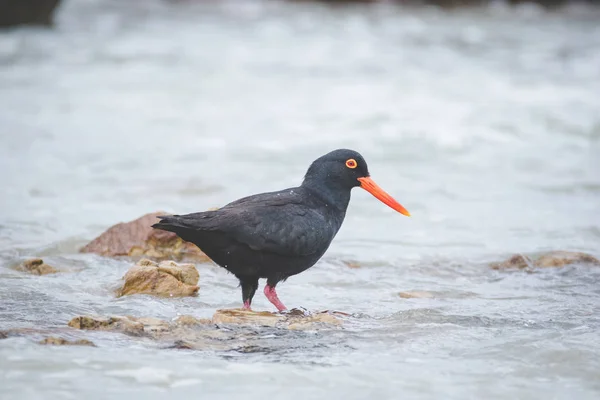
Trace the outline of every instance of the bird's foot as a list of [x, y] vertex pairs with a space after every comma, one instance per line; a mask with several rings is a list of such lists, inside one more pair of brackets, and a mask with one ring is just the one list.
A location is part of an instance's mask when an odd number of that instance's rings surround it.
[[250, 301], [246, 300], [243, 305], [243, 310], [252, 311], [251, 308]]
[[268, 285], [266, 285], [264, 289], [264, 293], [267, 298], [280, 312], [285, 311], [287, 311], [287, 307], [280, 301], [277, 295], [275, 288]]

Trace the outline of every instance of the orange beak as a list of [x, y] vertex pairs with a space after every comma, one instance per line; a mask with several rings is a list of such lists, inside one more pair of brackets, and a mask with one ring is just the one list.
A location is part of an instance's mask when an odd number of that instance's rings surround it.
[[380, 187], [369, 177], [362, 177], [357, 179], [361, 184], [360, 186], [386, 205], [404, 215], [410, 217], [410, 213], [400, 204]]

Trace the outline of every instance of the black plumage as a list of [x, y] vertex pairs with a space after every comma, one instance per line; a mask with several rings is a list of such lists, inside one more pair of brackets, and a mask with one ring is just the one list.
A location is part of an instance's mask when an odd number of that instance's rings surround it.
[[407, 211], [370, 180], [366, 162], [360, 154], [351, 150], [340, 149], [329, 153], [314, 161], [307, 171], [303, 182], [300, 186], [279, 191], [254, 195], [234, 201], [217, 210], [189, 214], [160, 217], [161, 221], [152, 227], [173, 232], [184, 240], [194, 243], [217, 264], [225, 268], [239, 279], [245, 308], [249, 308], [260, 278], [266, 278], [265, 295], [280, 310], [286, 310], [274, 291], [277, 283], [306, 270], [315, 264], [326, 251], [342, 224], [350, 198], [351, 188], [362, 186], [390, 206], [407, 215]]

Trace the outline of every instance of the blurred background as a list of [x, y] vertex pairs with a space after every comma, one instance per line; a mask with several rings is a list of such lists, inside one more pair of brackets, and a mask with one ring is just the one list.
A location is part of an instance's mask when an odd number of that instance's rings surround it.
[[[119, 394], [135, 391], [154, 396], [171, 387], [222, 396], [246, 389], [246, 397], [286, 393], [288, 398], [320, 397], [325, 389], [346, 399], [405, 394], [410, 398], [597, 398], [600, 352], [598, 271], [585, 267], [535, 273], [503, 274], [484, 265], [516, 253], [568, 250], [600, 254], [600, 11], [593, 2], [556, 1], [522, 2], [451, 0], [417, 2], [240, 0], [236, 1], [86, 0], [0, 0], [0, 293], [0, 327], [61, 326], [76, 312], [121, 313], [169, 318], [183, 312], [209, 315], [215, 308], [238, 306], [236, 280], [214, 266], [199, 266], [202, 288], [198, 299], [137, 301], [111, 298], [109, 287], [131, 266], [123, 262], [78, 254], [78, 249], [113, 224], [159, 210], [183, 214], [220, 206], [241, 196], [296, 186], [314, 158], [340, 147], [361, 151], [375, 180], [411, 212], [410, 219], [395, 214], [366, 193], [355, 189], [346, 221], [326, 257], [312, 269], [280, 286], [283, 303], [318, 309], [330, 308], [363, 315], [363, 321], [337, 338], [291, 338], [294, 350], [230, 359], [211, 353], [201, 357], [179, 352], [151, 353], [141, 343], [102, 337], [94, 339], [105, 352], [77, 349], [57, 365], [57, 355], [23, 339], [0, 345], [0, 376], [7, 395], [34, 398], [44, 390], [61, 398], [75, 391], [101, 396], [101, 385]], [[22, 277], [8, 267], [31, 255], [83, 268], [84, 276]], [[408, 289], [454, 292], [450, 299], [399, 300], [397, 292]], [[257, 296], [257, 308], [270, 309], [267, 301]], [[349, 260], [363, 267], [351, 269], [339, 262]], [[226, 385], [235, 377], [239, 386]]]

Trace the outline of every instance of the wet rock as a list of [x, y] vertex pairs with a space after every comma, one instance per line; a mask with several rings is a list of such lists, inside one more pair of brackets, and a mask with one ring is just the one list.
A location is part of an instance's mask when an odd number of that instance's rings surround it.
[[136, 336], [142, 335], [144, 332], [144, 324], [128, 317], [116, 316], [78, 316], [69, 321], [68, 326], [76, 329], [89, 330], [113, 331]]
[[571, 264], [585, 264], [600, 265], [600, 260], [588, 254], [579, 252], [555, 251], [540, 256], [535, 262], [535, 266], [544, 268], [549, 267], [562, 267]]
[[150, 226], [159, 221], [157, 216], [169, 214], [164, 212], [156, 212], [147, 214], [133, 221], [116, 224], [81, 249], [82, 253], [93, 253], [110, 257], [120, 256], [141, 257], [146, 257], [158, 260], [168, 259], [183, 260], [198, 262], [211, 261], [199, 248], [191, 243], [184, 241], [173, 233], [155, 229]]
[[59, 272], [58, 270], [53, 267], [49, 265], [44, 263], [44, 261], [40, 258], [36, 258], [24, 261], [23, 263], [16, 267], [17, 270], [30, 273], [36, 275], [42, 275], [51, 274]]
[[305, 315], [302, 311], [296, 312], [292, 311], [285, 314], [266, 312], [259, 312], [240, 309], [229, 309], [227, 310], [217, 310], [213, 316], [212, 321], [216, 325], [223, 324], [270, 326], [284, 328], [292, 330], [300, 330], [315, 329], [321, 327], [327, 327], [342, 326], [342, 321], [330, 313], [326, 312]]
[[53, 20], [53, 13], [61, 0], [2, 0], [0, 3], [0, 27], [6, 27], [26, 24], [33, 25], [51, 25]]
[[398, 295], [402, 298], [407, 298], [405, 299], [414, 298], [421, 298], [419, 299], [428, 298], [432, 298], [436, 297], [434, 292], [413, 290], [415, 291], [406, 291], [398, 293]]
[[496, 270], [513, 269], [523, 269], [528, 267], [532, 265], [532, 260], [522, 254], [518, 254], [513, 256], [507, 260], [502, 262], [490, 264], [491, 268]]
[[118, 296], [137, 294], [147, 294], [164, 297], [177, 297], [192, 296], [196, 295], [199, 289], [197, 285], [199, 279], [199, 275], [196, 267], [192, 264], [178, 264], [172, 261], [164, 261], [159, 264], [146, 259], [142, 259], [128, 271], [123, 278], [125, 282], [122, 288], [118, 292]]
[[342, 261], [346, 266], [352, 269], [354, 269], [361, 268], [361, 264], [357, 262], [353, 261]]
[[237, 324], [267, 326], [275, 326], [286, 318], [282, 315], [264, 311], [262, 312], [252, 311], [240, 309], [223, 309], [221, 310], [217, 310], [213, 316], [212, 323], [217, 324]]
[[210, 319], [198, 319], [192, 316], [186, 315], [185, 315], [177, 317], [174, 321], [174, 323], [181, 326], [186, 326], [203, 325], [212, 324], [212, 320]]
[[306, 316], [308, 317], [299, 317], [291, 318], [288, 322], [287, 329], [294, 330], [312, 330], [316, 329], [320, 327], [329, 328], [342, 325], [342, 321], [333, 315], [329, 313], [324, 312]]
[[502, 262], [490, 264], [491, 268], [499, 270], [522, 269], [526, 269], [556, 267], [561, 267], [572, 264], [583, 264], [600, 265], [600, 261], [596, 258], [588, 254], [579, 252], [557, 251], [547, 253], [530, 257], [519, 254], [513, 256], [507, 260]]
[[37, 343], [47, 345], [65, 345], [84, 346], [88, 346], [97, 347], [94, 343], [86, 339], [82, 339], [71, 341], [58, 337], [48, 337]]

